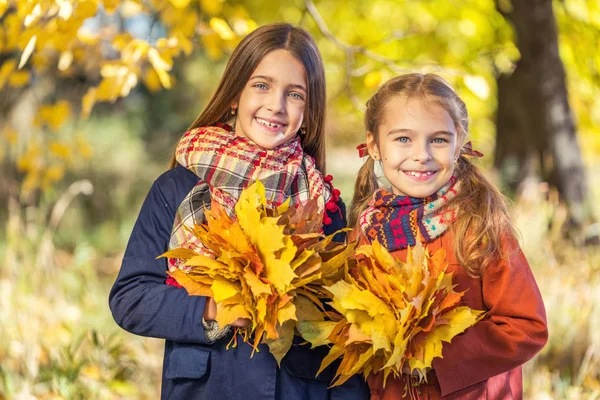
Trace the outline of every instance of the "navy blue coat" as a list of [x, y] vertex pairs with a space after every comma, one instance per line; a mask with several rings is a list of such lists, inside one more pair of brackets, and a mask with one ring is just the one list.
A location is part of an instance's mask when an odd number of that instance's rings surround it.
[[[166, 251], [176, 211], [181, 202], [198, 180], [196, 175], [180, 166], [165, 173], [155, 181], [143, 205], [128, 243], [119, 274], [109, 296], [110, 309], [117, 324], [133, 334], [166, 339], [162, 379], [161, 399], [223, 399], [264, 400], [269, 399], [302, 400], [339, 399], [348, 400], [369, 398], [368, 388], [361, 376], [355, 376], [342, 386], [327, 390], [335, 369], [330, 367], [315, 379], [322, 357], [328, 352], [326, 347], [311, 350], [305, 345], [294, 345], [279, 367], [264, 343], [251, 359], [251, 346], [240, 341], [237, 348], [225, 350], [230, 337], [212, 343], [206, 342], [202, 321], [206, 297], [188, 296], [186, 290], [165, 284], [167, 266], [165, 258], [154, 258]], [[336, 213], [330, 215], [334, 222], [325, 228], [327, 234], [344, 227], [345, 219]]]

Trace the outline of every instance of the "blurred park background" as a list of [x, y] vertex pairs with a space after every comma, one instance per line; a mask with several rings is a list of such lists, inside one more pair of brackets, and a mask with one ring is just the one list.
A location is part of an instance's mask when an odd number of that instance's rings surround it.
[[596, 0], [458, 0], [369, 0], [169, 0], [0, 0], [0, 399], [158, 399], [162, 358], [162, 340], [132, 336], [115, 326], [106, 302], [138, 210], [152, 182], [165, 170], [177, 139], [197, 116], [217, 84], [229, 54], [243, 36], [259, 25], [283, 20], [305, 27], [313, 34], [325, 59], [328, 89], [328, 168], [347, 203], [352, 196], [353, 178], [361, 163], [354, 147], [364, 140], [362, 112], [366, 100], [382, 82], [397, 74], [415, 71], [438, 73], [451, 82], [469, 106], [473, 146], [486, 154], [480, 163], [513, 201], [513, 213], [524, 247], [542, 291], [548, 312], [550, 339], [544, 350], [525, 367], [526, 399], [599, 399], [600, 395], [600, 206], [600, 78], [600, 2]]

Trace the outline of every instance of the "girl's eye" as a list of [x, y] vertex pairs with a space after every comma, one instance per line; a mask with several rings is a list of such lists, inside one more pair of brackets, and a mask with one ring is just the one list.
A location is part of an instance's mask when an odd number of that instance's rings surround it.
[[267, 85], [266, 85], [262, 83], [257, 83], [252, 86], [254, 87], [262, 90], [266, 90], [268, 89]]
[[407, 137], [398, 137], [396, 140], [400, 143], [409, 143], [410, 141], [411, 140]]
[[444, 138], [438, 137], [440, 138], [435, 138], [431, 141], [435, 144], [440, 144], [449, 143], [447, 142], [449, 141]]
[[296, 92], [293, 92], [289, 94], [289, 96], [295, 99], [303, 100], [305, 98], [302, 95]]

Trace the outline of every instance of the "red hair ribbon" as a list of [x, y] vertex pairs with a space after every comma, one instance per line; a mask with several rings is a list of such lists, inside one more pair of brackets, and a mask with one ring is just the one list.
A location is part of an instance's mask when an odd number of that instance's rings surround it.
[[461, 155], [475, 157], [480, 158], [484, 156], [482, 152], [473, 149], [471, 140], [465, 144], [461, 150]]
[[369, 155], [368, 151], [368, 147], [366, 143], [363, 143], [359, 145], [358, 144], [357, 148], [360, 159]]

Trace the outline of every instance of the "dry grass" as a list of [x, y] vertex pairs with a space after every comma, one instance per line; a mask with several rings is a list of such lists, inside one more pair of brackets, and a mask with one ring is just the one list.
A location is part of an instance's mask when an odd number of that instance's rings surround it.
[[[162, 358], [162, 341], [132, 336], [119, 329], [112, 320], [107, 304], [108, 292], [118, 270], [121, 254], [104, 255], [83, 238], [74, 250], [68, 251], [54, 248], [52, 244], [40, 246], [44, 232], [32, 218], [13, 207], [0, 248], [0, 361], [0, 399], [158, 399]], [[514, 219], [522, 235], [522, 242], [543, 294], [548, 314], [550, 337], [549, 343], [537, 357], [526, 365], [526, 399], [600, 399], [600, 253], [599, 246], [576, 248], [560, 239], [559, 228], [564, 218], [564, 210], [552, 200], [542, 185], [532, 184], [514, 208]], [[352, 183], [338, 174], [339, 186], [350, 188]], [[330, 168], [335, 175], [335, 163]], [[49, 210], [37, 210], [41, 215]]]

